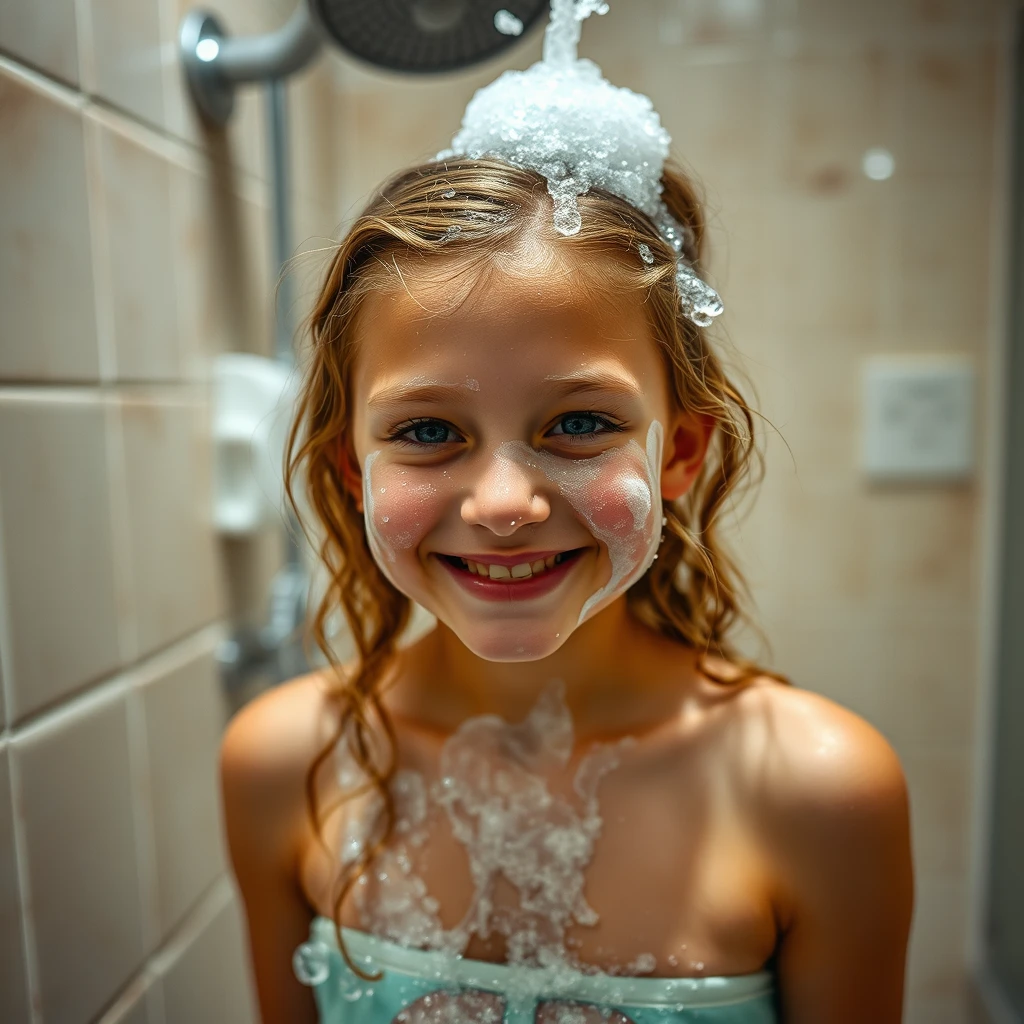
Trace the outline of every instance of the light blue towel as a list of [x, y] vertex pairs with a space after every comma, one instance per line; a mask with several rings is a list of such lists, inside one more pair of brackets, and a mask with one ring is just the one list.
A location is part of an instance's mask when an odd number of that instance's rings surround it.
[[[664, 978], [585, 975], [572, 971], [514, 966], [451, 957], [442, 953], [407, 948], [349, 928], [342, 930], [351, 959], [370, 973], [384, 972], [381, 980], [366, 982], [352, 972], [339, 952], [332, 921], [318, 916], [312, 922], [310, 940], [296, 950], [295, 973], [314, 989], [321, 1024], [391, 1024], [404, 1009], [400, 1024], [423, 1024], [440, 1019], [480, 1020], [481, 1024], [501, 1024], [496, 1012], [501, 1012], [505, 1024], [534, 1024], [539, 1004], [562, 1003], [616, 1010], [635, 1024], [776, 1024], [772, 974], [766, 971], [734, 976], [691, 978]], [[462, 992], [462, 1010], [449, 1019], [437, 1012], [439, 1002], [459, 998]], [[586, 1024], [602, 1020], [595, 1014], [588, 1014]], [[551, 1020], [567, 1018], [560, 1012]]]

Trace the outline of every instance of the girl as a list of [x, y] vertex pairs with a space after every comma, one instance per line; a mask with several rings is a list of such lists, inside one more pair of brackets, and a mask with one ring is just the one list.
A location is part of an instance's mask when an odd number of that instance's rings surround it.
[[[223, 740], [221, 767], [227, 839], [246, 914], [258, 998], [264, 1024], [514, 1021], [752, 1024], [889, 1024], [900, 1020], [912, 889], [906, 786], [897, 757], [877, 731], [850, 712], [739, 656], [726, 636], [740, 614], [741, 577], [722, 549], [717, 517], [746, 472], [754, 449], [753, 414], [717, 360], [703, 326], [718, 309], [699, 280], [704, 222], [692, 185], [676, 168], [658, 166], [659, 216], [592, 180], [567, 190], [514, 154], [451, 156], [393, 176], [357, 220], [332, 260], [311, 319], [312, 344], [293, 436], [292, 474], [301, 468], [329, 583], [312, 628], [331, 665], [254, 699], [233, 719]], [[328, 640], [328, 621], [342, 610], [358, 655], [341, 665]], [[414, 601], [437, 619], [417, 637], [407, 630]]]

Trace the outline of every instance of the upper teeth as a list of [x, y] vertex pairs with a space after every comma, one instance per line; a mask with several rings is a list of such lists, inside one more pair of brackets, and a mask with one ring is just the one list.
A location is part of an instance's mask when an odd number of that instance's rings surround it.
[[540, 573], [554, 566], [559, 559], [561, 555], [554, 555], [531, 562], [524, 562], [511, 566], [481, 563], [467, 559], [463, 559], [468, 570], [475, 574], [497, 580], [508, 579], [524, 579]]

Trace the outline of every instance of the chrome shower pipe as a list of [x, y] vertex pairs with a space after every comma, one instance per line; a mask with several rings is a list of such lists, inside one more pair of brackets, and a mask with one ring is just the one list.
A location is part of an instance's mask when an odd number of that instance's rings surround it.
[[[286, 77], [305, 66], [318, 53], [324, 37], [306, 0], [301, 0], [287, 23], [276, 32], [249, 38], [231, 38], [215, 16], [200, 9], [185, 15], [179, 33], [180, 54], [193, 99], [203, 118], [214, 127], [225, 126], [233, 111], [236, 85], [249, 82], [266, 81], [266, 117], [268, 128], [268, 159], [271, 184], [272, 271], [275, 288], [275, 359], [290, 368], [295, 368], [292, 279], [284, 271], [292, 252], [292, 242]], [[285, 510], [286, 558], [271, 585], [268, 621], [259, 630], [237, 629], [219, 655], [228, 686], [242, 688], [254, 674], [269, 673], [277, 683], [308, 670], [301, 642], [309, 584], [300, 542], [303, 533], [292, 509]]]
[[183, 20], [179, 32], [179, 50], [191, 93], [204, 119], [216, 125], [224, 125], [233, 113], [235, 87], [241, 83], [283, 79], [306, 65], [318, 52], [323, 42], [323, 34], [307, 1], [301, 0], [288, 22], [277, 31], [248, 38], [231, 38], [215, 15], [202, 9], [190, 11]]

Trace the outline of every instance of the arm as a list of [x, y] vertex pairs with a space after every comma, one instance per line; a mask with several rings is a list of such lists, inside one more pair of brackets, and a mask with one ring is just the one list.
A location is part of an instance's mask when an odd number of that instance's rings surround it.
[[787, 1024], [864, 1024], [897, 1024], [902, 1018], [905, 960], [913, 906], [913, 882], [907, 789], [899, 760], [885, 739], [863, 720], [821, 698], [812, 698], [812, 713], [789, 739], [797, 747], [786, 754], [786, 765], [774, 782], [781, 786], [779, 814], [773, 832], [782, 888], [781, 939], [776, 958], [783, 1021]]
[[292, 958], [295, 948], [308, 938], [313, 911], [304, 899], [297, 880], [297, 860], [304, 804], [302, 759], [283, 740], [289, 718], [287, 687], [266, 693], [242, 709], [230, 722], [221, 744], [220, 774], [226, 833], [232, 869], [245, 907], [252, 969], [254, 974], [262, 1024], [316, 1024], [317, 1012], [311, 990], [298, 982], [293, 973]]

